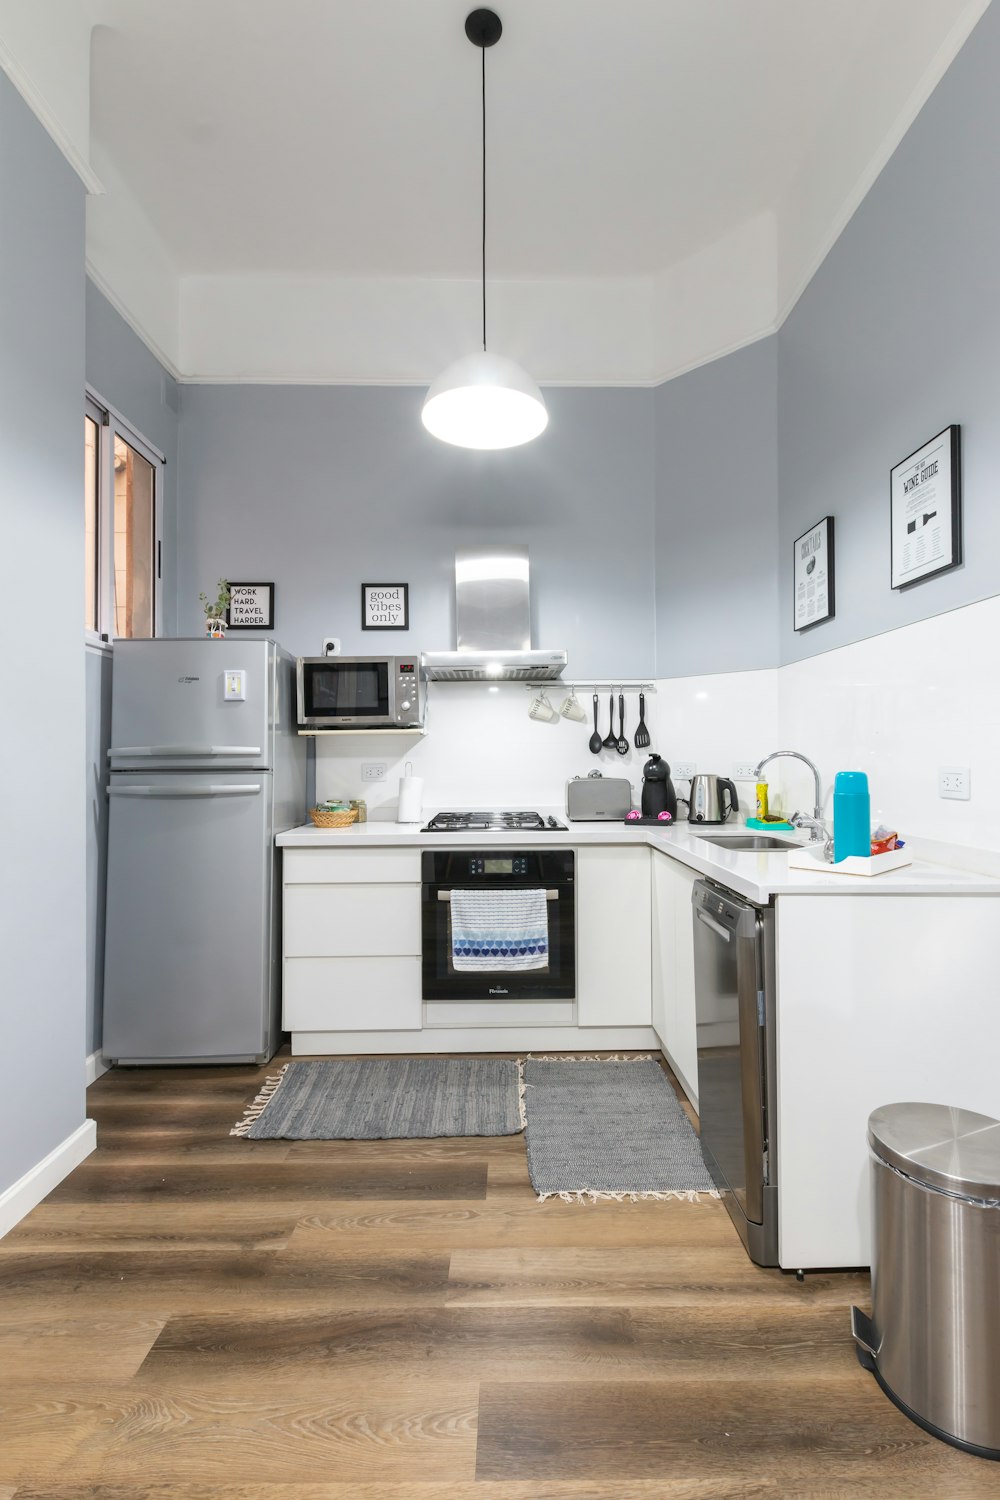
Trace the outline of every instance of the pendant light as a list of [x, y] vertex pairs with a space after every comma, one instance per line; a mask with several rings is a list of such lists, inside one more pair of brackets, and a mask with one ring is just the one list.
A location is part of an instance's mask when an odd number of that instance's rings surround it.
[[540, 390], [530, 376], [514, 361], [487, 351], [486, 323], [486, 153], [485, 51], [499, 40], [503, 30], [499, 17], [488, 8], [471, 11], [464, 24], [467, 37], [482, 53], [482, 351], [465, 356], [446, 368], [429, 387], [422, 409], [422, 423], [433, 436], [457, 446], [476, 449], [501, 449], [521, 445], [537, 437], [547, 427], [548, 415]]

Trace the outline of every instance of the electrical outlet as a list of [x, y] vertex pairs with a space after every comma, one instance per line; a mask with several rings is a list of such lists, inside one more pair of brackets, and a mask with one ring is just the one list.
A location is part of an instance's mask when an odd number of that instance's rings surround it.
[[970, 769], [966, 767], [939, 768], [938, 775], [939, 797], [947, 799], [960, 800], [969, 800], [971, 796], [970, 785]]
[[680, 779], [689, 779], [696, 774], [696, 762], [674, 762], [671, 773], [673, 777]]
[[323, 639], [323, 656], [339, 655], [341, 650], [341, 643], [340, 638], [335, 638], [329, 637]]
[[756, 762], [750, 761], [740, 761], [733, 764], [733, 779], [755, 779], [755, 772]]
[[386, 780], [387, 766], [386, 762], [362, 762], [361, 769], [362, 781], [375, 782]]

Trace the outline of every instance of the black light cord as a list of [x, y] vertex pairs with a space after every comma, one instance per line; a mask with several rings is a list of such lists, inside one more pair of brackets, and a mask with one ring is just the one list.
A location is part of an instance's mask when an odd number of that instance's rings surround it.
[[486, 49], [483, 45], [482, 50], [482, 297], [483, 351], [486, 352], [486, 195], [486, 105], [485, 82], [485, 61]]

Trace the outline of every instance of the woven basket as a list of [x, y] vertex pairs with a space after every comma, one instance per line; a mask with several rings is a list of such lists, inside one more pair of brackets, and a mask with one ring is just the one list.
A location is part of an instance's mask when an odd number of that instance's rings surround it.
[[357, 820], [357, 812], [353, 808], [341, 811], [328, 811], [314, 808], [309, 810], [309, 817], [314, 825], [321, 828], [340, 828], [352, 825]]

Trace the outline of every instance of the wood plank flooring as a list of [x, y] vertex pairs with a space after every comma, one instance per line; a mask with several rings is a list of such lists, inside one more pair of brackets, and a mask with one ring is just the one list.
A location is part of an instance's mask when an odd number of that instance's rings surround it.
[[1000, 1494], [1000, 1468], [937, 1443], [899, 1413], [856, 1362], [848, 1329], [851, 1303], [869, 1307], [868, 1277], [857, 1273], [810, 1274], [805, 1281], [751, 1266], [720, 1202], [569, 1203], [536, 1200], [528, 1183], [522, 1138], [417, 1142], [255, 1142], [227, 1134], [269, 1069], [121, 1070], [104, 1075], [88, 1092], [89, 1113], [98, 1121], [98, 1150], [0, 1244], [0, 1500], [609, 1500], [861, 1497], [964, 1500]]

